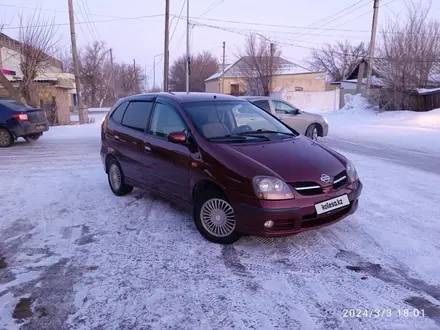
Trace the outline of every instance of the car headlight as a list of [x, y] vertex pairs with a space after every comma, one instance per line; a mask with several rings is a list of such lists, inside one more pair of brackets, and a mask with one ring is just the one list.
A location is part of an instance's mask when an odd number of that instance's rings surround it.
[[255, 176], [253, 182], [254, 190], [258, 198], [262, 199], [271, 200], [280, 200], [293, 199], [294, 196], [291, 190], [286, 183], [282, 180], [278, 178], [269, 176]]
[[349, 182], [354, 182], [358, 180], [358, 177], [357, 172], [352, 162], [347, 160], [346, 167], [347, 177], [348, 175]]

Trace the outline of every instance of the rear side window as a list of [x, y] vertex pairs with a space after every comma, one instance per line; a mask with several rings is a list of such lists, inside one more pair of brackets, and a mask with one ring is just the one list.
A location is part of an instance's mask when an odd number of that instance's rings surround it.
[[265, 110], [266, 112], [271, 113], [270, 105], [268, 100], [262, 100], [260, 101], [255, 101], [254, 104], [261, 108]]
[[152, 101], [134, 101], [129, 103], [123, 117], [122, 121], [122, 125], [136, 130], [144, 132], [145, 131], [148, 119], [151, 112], [152, 105]]
[[116, 123], [120, 124], [122, 123], [122, 119], [126, 108], [128, 104], [128, 102], [123, 102], [125, 103], [120, 104], [112, 114], [111, 117]]

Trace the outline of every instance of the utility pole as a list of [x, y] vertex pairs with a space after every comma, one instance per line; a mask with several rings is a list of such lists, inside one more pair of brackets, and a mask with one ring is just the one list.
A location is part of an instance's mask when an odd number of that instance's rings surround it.
[[222, 89], [221, 93], [223, 94], [225, 93], [224, 88], [224, 82], [225, 66], [225, 42], [223, 42], [223, 53], [222, 70]]
[[110, 57], [111, 73], [111, 85], [113, 102], [116, 102], [116, 90], [115, 85], [114, 72], [114, 68], [113, 55], [112, 48], [110, 48], [109, 53], [110, 53]]
[[136, 66], [136, 61], [137, 60], [133, 59], [133, 67], [134, 77], [135, 89], [135, 93], [139, 94], [139, 89], [137, 73]]
[[153, 89], [157, 88], [156, 87], [156, 72], [155, 74], [156, 66], [155, 61], [156, 57], [163, 55], [163, 53], [159, 54], [158, 54], [154, 56], [153, 63]]
[[81, 91], [80, 76], [80, 71], [79, 66], [77, 49], [76, 42], [75, 27], [74, 18], [73, 5], [72, 0], [68, 0], [69, 16], [70, 25], [72, 53], [74, 68], [76, 91], [77, 104], [79, 117], [79, 123], [82, 124], [88, 123], [88, 115], [86, 111], [84, 111], [82, 101]]
[[147, 65], [145, 65], [145, 74], [144, 72], [145, 76], [145, 80], [144, 84], [145, 94], [148, 90], [148, 86], [147, 71]]
[[359, 68], [357, 82], [356, 92], [357, 94], [361, 92], [362, 88], [363, 81], [364, 77], [365, 69], [365, 61], [363, 58], [360, 63]]
[[189, 0], [187, 0], [187, 22], [186, 51], [186, 56], [187, 60], [186, 67], [186, 92], [189, 93], [190, 89], [190, 41], [190, 24], [189, 17], [190, 13], [189, 8]]
[[368, 63], [367, 74], [367, 83], [366, 85], [367, 93], [371, 87], [371, 81], [372, 71], [373, 61], [375, 50], [375, 44], [377, 28], [378, 18], [379, 0], [374, 0], [374, 7], [373, 18], [371, 35], [370, 48]]
[[169, 0], [165, 0], [165, 28], [164, 49], [164, 83], [163, 81], [164, 87], [164, 92], [168, 92], [168, 88], [169, 62]]
[[271, 91], [272, 93], [272, 83], [274, 71], [273, 56], [274, 58], [274, 46], [273, 42], [270, 41], [270, 80], [268, 85], [269, 89], [268, 93], [270, 94], [268, 96], [270, 96]]

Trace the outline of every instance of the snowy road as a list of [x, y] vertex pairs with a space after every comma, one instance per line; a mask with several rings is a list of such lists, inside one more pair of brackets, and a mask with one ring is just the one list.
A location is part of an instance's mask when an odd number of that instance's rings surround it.
[[320, 141], [325, 145], [343, 152], [346, 152], [373, 157], [388, 161], [411, 168], [425, 171], [440, 175], [440, 152], [430, 151], [431, 152], [422, 151], [415, 149], [406, 148], [404, 143], [399, 147], [393, 147], [391, 148], [385, 144], [378, 142], [366, 142], [368, 141], [357, 142], [348, 140], [347, 137], [325, 137]]
[[[196, 231], [190, 215], [136, 188], [131, 195], [121, 198], [115, 197], [108, 187], [99, 156], [99, 130], [96, 124], [73, 133], [66, 128], [54, 129], [32, 145], [23, 142], [12, 148], [0, 150], [1, 213], [0, 234], [0, 329], [17, 329], [23, 319], [22, 329], [330, 329], [440, 329], [440, 208], [440, 176], [436, 167], [422, 167], [413, 156], [406, 164], [393, 158], [392, 149], [375, 155], [365, 147], [348, 147], [341, 142], [327, 141], [353, 160], [364, 183], [360, 209], [356, 214], [331, 227], [281, 239], [244, 238], [232, 246], [221, 246], [208, 243]], [[349, 309], [358, 309], [363, 313], [354, 318]]]

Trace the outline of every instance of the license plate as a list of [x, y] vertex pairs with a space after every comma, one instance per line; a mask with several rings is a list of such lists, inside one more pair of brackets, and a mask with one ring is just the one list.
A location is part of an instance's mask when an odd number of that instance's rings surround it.
[[318, 215], [332, 211], [345, 206], [348, 206], [350, 203], [347, 195], [343, 195], [338, 197], [316, 204], [315, 207], [316, 211]]
[[39, 130], [44, 130], [45, 128], [45, 126], [36, 126], [36, 129]]

